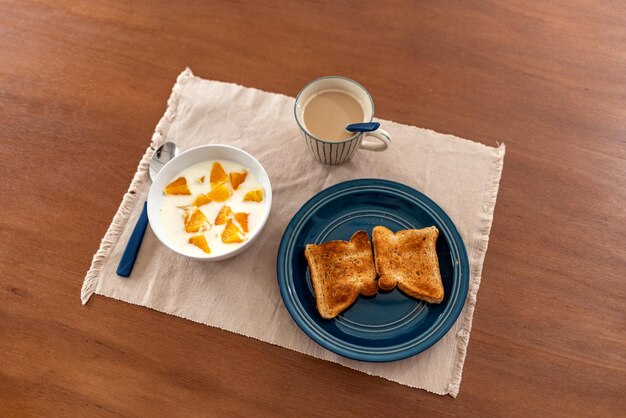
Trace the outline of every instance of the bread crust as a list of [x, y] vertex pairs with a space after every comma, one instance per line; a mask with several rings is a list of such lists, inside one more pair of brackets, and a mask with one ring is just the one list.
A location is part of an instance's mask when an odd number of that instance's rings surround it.
[[436, 243], [439, 233], [438, 229], [434, 226], [421, 229], [402, 230], [395, 233], [383, 226], [376, 226], [372, 233], [372, 238], [376, 269], [379, 276], [378, 287], [384, 291], [391, 291], [396, 287], [404, 293], [414, 298], [437, 304], [443, 302], [444, 292], [436, 249]]
[[376, 272], [370, 240], [365, 231], [356, 231], [348, 242], [344, 241], [332, 241], [321, 244], [308, 244], [305, 248], [305, 256], [309, 265], [311, 279], [316, 299], [316, 306], [318, 311], [323, 318], [329, 319], [333, 318], [353, 304], [360, 294], [371, 297], [377, 293]]

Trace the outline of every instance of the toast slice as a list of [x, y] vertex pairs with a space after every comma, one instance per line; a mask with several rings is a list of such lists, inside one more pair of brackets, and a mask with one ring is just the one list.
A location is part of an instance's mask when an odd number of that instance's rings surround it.
[[401, 291], [410, 296], [431, 303], [437, 304], [442, 302], [444, 295], [444, 290], [440, 272], [436, 248], [436, 244], [439, 232], [435, 226], [419, 229], [404, 230], [394, 233], [386, 227], [376, 226], [373, 230], [372, 237], [376, 269], [379, 276], [378, 286], [381, 290], [390, 291], [397, 286]]
[[309, 244], [305, 246], [305, 256], [309, 265], [311, 278], [316, 299], [317, 310], [323, 318], [332, 319], [355, 302], [360, 293], [366, 296], [372, 296], [377, 293], [376, 272], [370, 240], [365, 231], [359, 231], [353, 234], [349, 242], [343, 241], [331, 241], [319, 245]]

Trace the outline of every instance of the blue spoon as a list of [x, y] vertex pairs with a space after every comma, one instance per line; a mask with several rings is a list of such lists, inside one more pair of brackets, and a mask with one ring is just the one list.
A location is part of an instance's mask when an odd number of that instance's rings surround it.
[[346, 130], [350, 132], [371, 132], [376, 130], [380, 127], [380, 123], [376, 122], [368, 122], [366, 123], [357, 123], [351, 124], [346, 127]]
[[[144, 202], [143, 209], [138, 219], [122, 256], [116, 272], [120, 277], [129, 277], [131, 273], [141, 245], [148, 224], [147, 207], [147, 202]], [[164, 165], [170, 160], [175, 157], [178, 152], [177, 145], [171, 142], [166, 142], [156, 150], [152, 157], [150, 164], [150, 178], [154, 180], [157, 174]]]

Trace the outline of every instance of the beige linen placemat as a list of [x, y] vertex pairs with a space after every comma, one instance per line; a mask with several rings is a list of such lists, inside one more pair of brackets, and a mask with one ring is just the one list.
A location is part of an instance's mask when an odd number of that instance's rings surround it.
[[[85, 304], [93, 293], [110, 297], [241, 334], [407, 385], [440, 394], [458, 395], [484, 257], [486, 252], [505, 151], [504, 145], [494, 148], [456, 137], [387, 121], [381, 121], [394, 140], [390, 149], [381, 153], [359, 151], [352, 161], [340, 166], [324, 166], [314, 160], [301, 137], [293, 116], [294, 98], [228, 83], [205, 80], [195, 76], [188, 68], [178, 78], [171, 95], [166, 112], [157, 126], [150, 145], [142, 159], [130, 187], [103, 240], [84, 281], [81, 298]], [[471, 272], [469, 294], [461, 315], [449, 333], [431, 348], [416, 356], [397, 362], [377, 364], [349, 360], [324, 349], [308, 338], [295, 324], [282, 303], [276, 279], [276, 259], [279, 243], [286, 225], [301, 205], [320, 190], [342, 181], [366, 177], [382, 178], [404, 183], [428, 195], [446, 211], [458, 227], [467, 248]], [[148, 227], [132, 276], [128, 279], [117, 277], [115, 270], [146, 198], [150, 185], [148, 165], [154, 149], [165, 141], [174, 141], [183, 150], [207, 143], [222, 143], [241, 148], [257, 158], [269, 174], [273, 191], [273, 207], [264, 231], [247, 251], [237, 257], [219, 262], [194, 261], [175, 254], [164, 248]]]

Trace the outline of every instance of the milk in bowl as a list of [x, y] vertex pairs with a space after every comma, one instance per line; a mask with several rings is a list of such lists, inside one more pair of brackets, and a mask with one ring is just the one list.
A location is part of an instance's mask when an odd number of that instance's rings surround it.
[[264, 200], [267, 192], [256, 176], [247, 167], [230, 160], [221, 159], [201, 161], [182, 170], [165, 186], [159, 209], [159, 219], [169, 243], [180, 252], [194, 257], [217, 256], [231, 251], [235, 248], [241, 246], [262, 226], [267, 210]]

